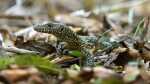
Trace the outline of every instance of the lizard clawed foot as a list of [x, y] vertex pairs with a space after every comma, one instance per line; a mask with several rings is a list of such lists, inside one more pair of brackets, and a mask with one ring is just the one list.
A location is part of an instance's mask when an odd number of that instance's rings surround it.
[[61, 57], [63, 57], [61, 56], [65, 54], [63, 53], [68, 51], [65, 49], [66, 44], [64, 42], [60, 42], [55, 45], [56, 51], [56, 56]]

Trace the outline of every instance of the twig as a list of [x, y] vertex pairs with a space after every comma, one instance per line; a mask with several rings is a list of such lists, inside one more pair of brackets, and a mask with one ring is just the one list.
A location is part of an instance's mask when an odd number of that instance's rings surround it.
[[133, 36], [135, 38], [137, 35], [140, 29], [143, 22], [144, 22], [145, 18], [141, 20], [137, 26], [136, 30]]
[[150, 17], [149, 16], [147, 17], [146, 18], [144, 22], [144, 28], [143, 32], [141, 36], [141, 40], [144, 40], [144, 38], [147, 34], [148, 32], [148, 28], [150, 21]]
[[4, 18], [5, 19], [13, 19], [26, 20], [27, 19], [32, 20], [34, 18], [31, 16], [22, 16], [16, 15], [12, 15], [8, 14], [10, 15], [6, 14], [0, 14], [0, 19]]
[[11, 52], [19, 54], [38, 54], [39, 52], [32, 51], [23, 49], [20, 49], [16, 47], [1, 47], [1, 49], [7, 51], [7, 52]]

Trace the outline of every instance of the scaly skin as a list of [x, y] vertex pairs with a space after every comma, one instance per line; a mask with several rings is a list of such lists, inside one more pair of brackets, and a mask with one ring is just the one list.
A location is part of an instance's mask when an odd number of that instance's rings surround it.
[[36, 25], [34, 26], [34, 30], [38, 32], [53, 34], [55, 36], [61, 41], [63, 42], [67, 42], [70, 48], [75, 49], [76, 49], [80, 50], [83, 56], [81, 56], [81, 65], [84, 66], [94, 66], [94, 58], [93, 58], [91, 53], [90, 52], [86, 47], [85, 42], [83, 42], [83, 41], [80, 37], [79, 35], [78, 35], [70, 29], [65, 24], [57, 23], [45, 23], [47, 24], [42, 24]]

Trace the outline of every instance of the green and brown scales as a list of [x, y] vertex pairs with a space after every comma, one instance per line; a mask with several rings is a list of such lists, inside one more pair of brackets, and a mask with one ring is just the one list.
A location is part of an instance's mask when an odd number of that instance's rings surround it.
[[67, 26], [65, 24], [57, 23], [46, 23], [44, 24], [35, 25], [34, 27], [34, 30], [38, 32], [47, 33], [52, 34], [57, 37], [57, 39], [63, 42], [68, 42], [66, 43], [70, 46], [68, 47], [72, 49], [76, 49], [80, 50], [83, 56], [81, 56], [81, 65], [86, 66], [93, 66], [94, 64], [94, 57], [93, 59], [92, 55], [86, 47], [86, 43], [83, 42], [79, 35], [78, 35], [74, 32]]

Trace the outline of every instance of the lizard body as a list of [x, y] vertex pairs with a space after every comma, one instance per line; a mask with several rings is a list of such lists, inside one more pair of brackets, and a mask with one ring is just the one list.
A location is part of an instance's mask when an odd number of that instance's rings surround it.
[[77, 49], [80, 50], [82, 54], [81, 59], [81, 65], [86, 66], [93, 66], [94, 64], [94, 58], [93, 58], [91, 53], [90, 52], [86, 47], [85, 42], [81, 39], [79, 35], [78, 35], [70, 29], [69, 28], [69, 27], [64, 24], [58, 23], [45, 23], [47, 24], [43, 24], [35, 25], [34, 28], [35, 31], [40, 32], [52, 34], [57, 37], [60, 41], [67, 42], [69, 46], [73, 49]]

